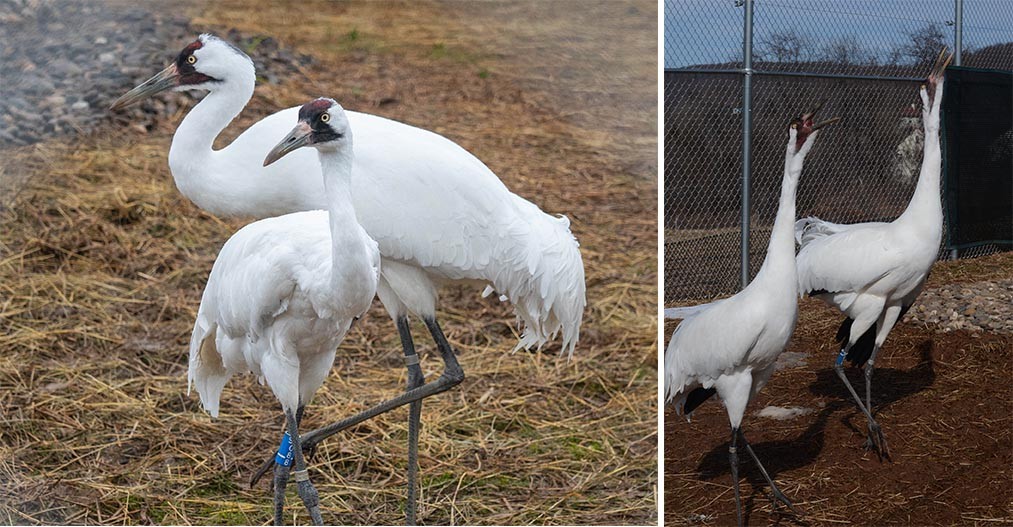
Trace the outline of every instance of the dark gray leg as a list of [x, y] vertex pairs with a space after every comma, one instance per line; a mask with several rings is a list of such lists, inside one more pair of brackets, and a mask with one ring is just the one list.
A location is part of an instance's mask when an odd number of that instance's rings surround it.
[[[870, 418], [868, 422], [868, 437], [865, 445], [867, 449], [872, 449], [876, 451], [880, 459], [890, 457], [888, 447], [880, 426], [876, 421]], [[865, 366], [866, 396], [866, 407], [871, 415], [872, 406], [871, 403], [871, 385], [874, 369], [874, 363], [879, 350], [879, 346], [875, 346], [871, 355]]]
[[[416, 525], [418, 458], [418, 439], [422, 404], [422, 400], [410, 403], [409, 412], [408, 435], [408, 465], [407, 470], [408, 490], [406, 504], [406, 525]], [[408, 373], [408, 383], [407, 392], [424, 385], [424, 375], [419, 364], [419, 358], [415, 349], [408, 322], [407, 317], [400, 317], [397, 321], [397, 325], [404, 352]]]
[[737, 526], [743, 527], [742, 511], [739, 486], [738, 464], [737, 447], [736, 449], [737, 440], [740, 434], [738, 428], [733, 428], [732, 433], [731, 442], [729, 448], [729, 459], [734, 487], [734, 493], [736, 506]]
[[[291, 467], [275, 463], [274, 476], [272, 483], [274, 494], [273, 505], [274, 503], [274, 525], [283, 525], [284, 521], [283, 517], [285, 498], [285, 492]], [[296, 418], [297, 426], [301, 420], [305, 409], [304, 405], [300, 405], [296, 413]]]
[[773, 496], [775, 503], [780, 502], [787, 506], [795, 515], [800, 515], [788, 498], [782, 493], [767, 472], [741, 431], [739, 431], [742, 441], [750, 455], [759, 468], [760, 471], [763, 476], [772, 490]]
[[[847, 352], [847, 346], [840, 354], [835, 361], [833, 368], [838, 377], [842, 380], [858, 406], [860, 410], [864, 413], [868, 420], [870, 431], [870, 438], [873, 437], [871, 433], [874, 429], [879, 439], [883, 438], [880, 427], [851, 384], [844, 372], [843, 365], [843, 359]], [[885, 440], [877, 448], [877, 452], [881, 457], [885, 451]]]
[[[440, 377], [417, 388], [411, 389], [396, 397], [378, 404], [356, 415], [302, 435], [301, 442], [303, 450], [312, 451], [320, 441], [345, 429], [393, 409], [447, 390], [463, 381], [464, 373], [457, 360], [453, 350], [447, 341], [435, 320], [427, 319], [426, 323], [435, 339], [444, 364], [444, 370]], [[269, 469], [274, 461], [272, 456], [251, 479], [251, 485], [255, 484], [259, 477]]]
[[292, 442], [293, 462], [296, 470], [291, 474], [297, 485], [297, 491], [311, 517], [313, 525], [322, 525], [323, 521], [319, 508], [319, 495], [309, 479], [306, 464], [302, 450], [302, 446], [298, 431], [298, 425], [294, 414], [287, 413], [288, 427]]

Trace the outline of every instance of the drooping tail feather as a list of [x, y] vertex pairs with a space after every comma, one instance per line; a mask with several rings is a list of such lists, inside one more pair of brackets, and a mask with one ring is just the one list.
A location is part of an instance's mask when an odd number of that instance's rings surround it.
[[222, 361], [221, 357], [216, 348], [215, 335], [217, 331], [217, 325], [213, 323], [204, 327], [202, 320], [199, 312], [191, 338], [189, 356], [188, 379], [188, 395], [192, 387], [197, 389], [203, 408], [213, 417], [218, 418], [220, 396], [230, 376]]
[[818, 217], [810, 216], [796, 221], [794, 226], [795, 240], [801, 247], [815, 239], [831, 235], [843, 230], [848, 226], [833, 223], [822, 220]]
[[564, 216], [552, 217], [543, 213], [532, 204], [528, 203], [538, 213], [529, 217], [531, 231], [523, 234], [521, 243], [512, 244], [505, 250], [501, 260], [502, 265], [493, 280], [493, 288], [510, 300], [523, 327], [522, 335], [515, 349], [539, 348], [560, 333], [562, 338], [562, 352], [571, 358], [579, 336], [581, 322], [586, 302], [584, 269], [578, 242], [569, 230], [569, 219]]

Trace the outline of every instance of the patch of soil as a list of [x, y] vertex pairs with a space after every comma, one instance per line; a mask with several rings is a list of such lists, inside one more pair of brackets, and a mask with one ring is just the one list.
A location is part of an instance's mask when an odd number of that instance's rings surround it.
[[[766, 482], [748, 456], [740, 456], [741, 491], [745, 518], [750, 525], [783, 524], [929, 525], [986, 524], [1012, 521], [1013, 473], [1013, 338], [1008, 334], [951, 330], [915, 323], [898, 324], [881, 352], [873, 381], [873, 410], [889, 444], [893, 461], [883, 461], [864, 449], [866, 421], [831, 368], [836, 346], [832, 339], [842, 316], [818, 301], [806, 300], [801, 305], [799, 326], [787, 352], [807, 354], [808, 359], [776, 373], [747, 411], [742, 429], [775, 481], [803, 514], [800, 519], [772, 507]], [[729, 425], [723, 406], [710, 401], [698, 408], [689, 424], [668, 406], [665, 417], [665, 525], [727, 525], [736, 522], [728, 459]], [[769, 406], [815, 408], [814, 412], [783, 421], [757, 417], [757, 410]], [[858, 369], [849, 369], [848, 376], [860, 393], [864, 392], [864, 377]], [[669, 322], [666, 335], [676, 326]]]

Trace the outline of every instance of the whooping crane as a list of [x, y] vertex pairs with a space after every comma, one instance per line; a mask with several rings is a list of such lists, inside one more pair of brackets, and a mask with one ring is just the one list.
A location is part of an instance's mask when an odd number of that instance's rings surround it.
[[355, 320], [368, 310], [376, 291], [381, 268], [377, 244], [356, 221], [350, 190], [353, 150], [350, 126], [341, 107], [332, 99], [317, 99], [300, 107], [297, 127], [268, 155], [265, 165], [300, 147], [311, 146], [317, 150], [323, 176], [327, 210], [292, 213], [251, 223], [234, 234], [224, 245], [215, 262], [205, 288], [191, 338], [188, 384], [196, 388], [205, 409], [217, 418], [221, 391], [233, 373], [252, 372], [268, 384], [283, 407], [287, 426], [275, 469], [274, 522], [281, 525], [285, 486], [293, 459], [298, 492], [315, 525], [322, 524], [318, 494], [309, 479], [298, 430], [303, 410], [327, 376], [335, 357], [336, 349]]
[[749, 285], [734, 296], [700, 306], [666, 309], [666, 317], [683, 319], [670, 341], [665, 356], [666, 399], [688, 415], [716, 392], [725, 404], [732, 430], [729, 455], [735, 495], [738, 524], [743, 525], [739, 489], [737, 443], [740, 439], [772, 489], [775, 502], [781, 502], [797, 513], [794, 507], [770, 477], [739, 428], [747, 405], [764, 385], [774, 370], [776, 359], [789, 342], [797, 319], [797, 291], [792, 226], [795, 220], [796, 192], [805, 157], [813, 145], [819, 128], [835, 122], [837, 118], [817, 123], [812, 122], [818, 108], [793, 120], [790, 126], [780, 199], [764, 263]]
[[[438, 134], [377, 116], [349, 111], [345, 112], [356, 134], [351, 191], [358, 221], [378, 243], [383, 262], [377, 293], [398, 329], [408, 370], [409, 391], [424, 383], [408, 324], [409, 313], [424, 321], [444, 358], [454, 353], [436, 320], [437, 288], [444, 283], [461, 282], [485, 286], [483, 296], [498, 291], [502, 300], [509, 300], [524, 329], [516, 348], [540, 347], [561, 332], [563, 352], [571, 356], [578, 337], [585, 300], [584, 270], [578, 243], [570, 231], [568, 218], [549, 216], [532, 203], [510, 192], [492, 171], [466, 150]], [[284, 109], [254, 124], [224, 149], [213, 150], [213, 141], [251, 99], [255, 82], [254, 64], [243, 52], [219, 38], [205, 34], [184, 48], [172, 65], [118, 99], [113, 110], [167, 90], [200, 90], [209, 92], [180, 123], [169, 151], [169, 165], [178, 189], [198, 206], [217, 215], [262, 217], [327, 207], [318, 162], [310, 152], [297, 151], [266, 168], [257, 161], [296, 120], [297, 108]], [[421, 402], [415, 402], [409, 412], [408, 518], [414, 523], [417, 438]], [[341, 428], [329, 427], [304, 435], [303, 448], [310, 452], [319, 441]], [[270, 468], [270, 459], [251, 481]]]
[[[797, 255], [798, 285], [801, 292], [817, 297], [842, 311], [847, 317], [838, 330], [836, 337], [842, 347], [832, 366], [867, 418], [868, 432], [866, 447], [875, 449], [880, 458], [889, 457], [889, 450], [880, 426], [871, 413], [871, 383], [876, 355], [894, 325], [914, 303], [938, 254], [942, 235], [940, 120], [944, 72], [952, 57], [943, 48], [925, 84], [919, 90], [923, 105], [924, 149], [920, 174], [912, 199], [903, 214], [891, 223], [834, 224], [812, 217], [799, 220], [795, 226], [796, 239], [801, 247]], [[856, 366], [865, 365], [866, 399], [864, 404], [844, 373], [843, 362], [846, 358]]]

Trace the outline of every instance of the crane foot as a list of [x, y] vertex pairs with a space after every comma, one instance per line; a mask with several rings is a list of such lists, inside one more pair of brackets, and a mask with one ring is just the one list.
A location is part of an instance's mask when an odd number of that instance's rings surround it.
[[874, 450], [881, 462], [885, 459], [892, 461], [886, 440], [880, 425], [873, 420], [868, 422], [868, 434], [866, 442], [864, 446], [868, 450]]

